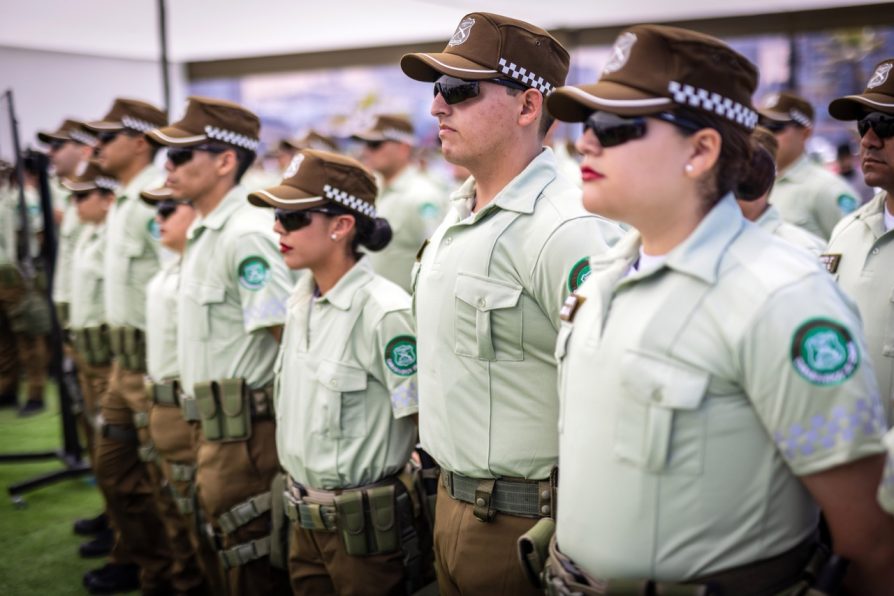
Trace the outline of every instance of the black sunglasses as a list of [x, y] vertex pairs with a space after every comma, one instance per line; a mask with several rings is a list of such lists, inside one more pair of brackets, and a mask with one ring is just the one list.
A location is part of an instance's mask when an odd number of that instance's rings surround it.
[[75, 201], [80, 202], [85, 201], [90, 196], [91, 192], [89, 191], [83, 191], [81, 192], [74, 192], [72, 195]]
[[109, 143], [115, 140], [122, 131], [101, 131], [96, 136], [98, 144], [101, 145]]
[[275, 208], [274, 213], [276, 219], [283, 227], [288, 232], [292, 232], [305, 227], [312, 222], [311, 213], [320, 213], [328, 215], [336, 215], [336, 212], [323, 208], [300, 210], [290, 210]]
[[[647, 118], [642, 116], [630, 117], [624, 117], [602, 111], [594, 111], [584, 123], [584, 132], [591, 129], [602, 147], [613, 147], [644, 137], [648, 131]], [[669, 112], [662, 112], [649, 115], [649, 117], [661, 120], [670, 123], [687, 132], [693, 133], [705, 127], [697, 123]]]
[[67, 141], [53, 139], [48, 143], [49, 151], [52, 152], [60, 150], [64, 146]]
[[376, 151], [385, 143], [384, 139], [379, 141], [364, 141], [364, 146], [371, 151]]
[[172, 147], [167, 149], [167, 159], [177, 167], [181, 166], [192, 160], [196, 151], [201, 151], [216, 154], [221, 154], [230, 148], [216, 145], [200, 145], [192, 147]]
[[790, 121], [782, 122], [774, 120], [768, 119], [761, 119], [759, 123], [760, 125], [770, 131], [771, 133], [776, 134], [783, 132], [787, 128], [795, 124], [795, 123]]
[[156, 211], [159, 218], [163, 221], [167, 219], [176, 211], [179, 206], [184, 205], [191, 206], [191, 202], [187, 200], [183, 200], [165, 199], [166, 200], [159, 201], [156, 206]]
[[862, 138], [869, 131], [870, 127], [880, 139], [887, 139], [894, 136], [894, 116], [886, 115], [878, 112], [874, 112], [859, 120], [857, 124], [859, 133]]
[[[439, 78], [434, 84], [434, 96], [436, 97], [439, 93], [447, 104], [454, 105], [478, 96], [480, 92], [480, 80], [475, 80], [469, 81], [445, 75]], [[513, 89], [524, 90], [530, 88], [525, 85], [516, 81], [508, 79], [494, 78], [485, 81]]]

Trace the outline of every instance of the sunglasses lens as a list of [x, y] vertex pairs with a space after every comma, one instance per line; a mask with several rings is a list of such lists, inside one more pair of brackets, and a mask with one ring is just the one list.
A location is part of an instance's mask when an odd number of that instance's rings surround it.
[[377, 150], [382, 146], [383, 142], [381, 141], [368, 141], [365, 143], [367, 148], [373, 151]]
[[103, 144], [109, 143], [117, 137], [118, 133], [117, 131], [104, 131], [106, 132], [101, 132], [97, 135], [98, 143]]
[[594, 112], [584, 124], [584, 130], [592, 130], [602, 147], [613, 147], [643, 137], [646, 132], [646, 124], [643, 118], [633, 118], [629, 119], [602, 112]]
[[167, 158], [176, 166], [180, 166], [190, 161], [193, 156], [193, 148], [169, 148], [167, 151]]
[[439, 92], [447, 104], [452, 105], [459, 103], [478, 96], [479, 92], [479, 85], [478, 81], [466, 81], [452, 77], [443, 76], [435, 83], [434, 90], [435, 97]]
[[309, 224], [311, 220], [310, 215], [308, 211], [294, 211], [275, 209], [274, 213], [276, 218], [286, 231], [290, 232], [298, 230]]
[[76, 202], [80, 202], [86, 200], [89, 196], [89, 192], [77, 192], [73, 195]]
[[875, 113], [864, 118], [858, 122], [858, 130], [861, 137], [865, 136], [870, 127], [880, 139], [886, 139], [894, 136], [894, 117], [885, 116], [881, 114]]

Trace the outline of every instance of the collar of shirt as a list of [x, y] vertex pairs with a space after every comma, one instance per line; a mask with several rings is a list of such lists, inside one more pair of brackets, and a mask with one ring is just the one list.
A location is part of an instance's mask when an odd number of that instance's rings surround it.
[[[355, 265], [340, 278], [333, 288], [323, 295], [316, 298], [317, 302], [323, 304], [328, 303], [340, 310], [346, 311], [350, 309], [357, 291], [371, 281], [375, 275], [371, 264], [368, 258], [363, 257]], [[290, 307], [305, 300], [309, 300], [315, 296], [315, 284], [312, 274], [307, 274], [301, 278], [296, 287], [289, 305]]]
[[777, 182], [782, 181], [801, 182], [804, 178], [804, 177], [809, 175], [809, 168], [813, 163], [807, 153], [803, 153], [800, 157], [785, 170], [778, 173], [776, 180]]
[[887, 207], [885, 203], [884, 220], [885, 231], [890, 231], [894, 226], [894, 214], [891, 214]]
[[228, 192], [217, 206], [207, 215], [203, 217], [197, 217], [190, 227], [187, 233], [188, 239], [193, 239], [199, 235], [203, 229], [219, 230], [223, 228], [227, 221], [246, 201], [247, 191], [240, 185], [236, 185]]
[[778, 210], [772, 205], [768, 204], [766, 209], [764, 211], [753, 223], [767, 230], [774, 230], [783, 222]]
[[[544, 147], [540, 153], [529, 163], [527, 167], [503, 188], [486, 207], [474, 214], [473, 221], [476, 221], [493, 208], [497, 208], [529, 214], [533, 212], [536, 201], [546, 186], [557, 178], [557, 164], [552, 148]], [[475, 200], [476, 185], [474, 177], [470, 177], [450, 198], [454, 208], [458, 214], [461, 221], [471, 215]]]
[[144, 190], [153, 186], [153, 182], [159, 179], [161, 175], [161, 171], [152, 164], [148, 164], [145, 168], [138, 173], [128, 184], [118, 190], [118, 202], [127, 199], [139, 200], [139, 193]]
[[[726, 249], [738, 235], [745, 224], [744, 217], [731, 192], [720, 200], [701, 221], [696, 228], [683, 242], [668, 253], [663, 265], [644, 271], [629, 274], [628, 279], [639, 279], [650, 275], [666, 267], [698, 278], [710, 284], [716, 283], [720, 261]], [[638, 231], [633, 230], [617, 242], [615, 246], [602, 256], [591, 257], [591, 270], [605, 270], [620, 260], [625, 260], [630, 266], [640, 255], [641, 238]]]
[[871, 231], [876, 238], [881, 237], [890, 229], [887, 225], [886, 192], [880, 192], [862, 208], [857, 211], [854, 215], [855, 219], [861, 220]]

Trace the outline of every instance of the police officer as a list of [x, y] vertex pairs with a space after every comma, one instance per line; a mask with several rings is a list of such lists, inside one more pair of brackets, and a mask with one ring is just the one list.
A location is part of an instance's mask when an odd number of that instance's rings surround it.
[[742, 56], [712, 37], [677, 28], [643, 25], [622, 31], [597, 84], [559, 89], [549, 100], [549, 111], [563, 120], [584, 122], [585, 130], [577, 145], [584, 155], [584, 203], [587, 209], [628, 223], [636, 228], [608, 253], [591, 259], [592, 275], [565, 304], [556, 352], [561, 362], [560, 466], [561, 471], [556, 538], [548, 571], [549, 585], [559, 594], [583, 584], [582, 592], [662, 593], [676, 589], [728, 594], [802, 593], [807, 589], [804, 570], [823, 566], [813, 540], [820, 506], [828, 521], [837, 554], [852, 560], [848, 578], [853, 594], [889, 594], [894, 581], [894, 520], [883, 513], [874, 499], [883, 464], [881, 437], [887, 428], [858, 314], [827, 274], [810, 257], [744, 221], [730, 191], [745, 180], [738, 177], [750, 152], [749, 133], [759, 118], [750, 105], [758, 70]]
[[[121, 187], [107, 217], [104, 265], [104, 300], [113, 360], [108, 389], [99, 402], [102, 422], [97, 448], [96, 476], [107, 498], [107, 510], [120, 536], [115, 550], [139, 566], [141, 590], [148, 593], [167, 591], [177, 582], [181, 567], [174, 565], [166, 530], [179, 522], [168, 495], [157, 492], [152, 476], [158, 471], [148, 463], [151, 452], [139, 447], [148, 440], [147, 422], [150, 403], [144, 391], [145, 357], [145, 290], [147, 282], [159, 270], [161, 254], [153, 211], [139, 199], [140, 190], [157, 185], [161, 173], [151, 164], [156, 150], [143, 138], [143, 132], [166, 122], [165, 114], [153, 105], [138, 100], [118, 98], [102, 120], [85, 123], [85, 128], [97, 136], [96, 162], [106, 172], [118, 179]], [[119, 582], [118, 566], [112, 565], [86, 574], [84, 583], [97, 585], [97, 592]]]
[[802, 227], [827, 241], [837, 221], [860, 206], [859, 194], [845, 180], [813, 161], [806, 153], [806, 144], [813, 132], [814, 108], [804, 99], [792, 93], [783, 92], [767, 96], [760, 112], [762, 125], [774, 133], [779, 144], [777, 155], [778, 176], [768, 201], [779, 210], [784, 221]]
[[299, 138], [286, 138], [281, 140], [276, 151], [276, 158], [280, 172], [284, 173], [288, 168], [296, 154], [303, 149], [311, 149], [325, 151], [338, 152], [338, 144], [334, 138], [312, 129]]
[[415, 141], [413, 124], [407, 116], [394, 114], [382, 114], [377, 116], [372, 126], [366, 130], [356, 133], [352, 138], [363, 142], [360, 160], [381, 177], [380, 193], [376, 203], [378, 212], [392, 227], [393, 239], [383, 250], [368, 255], [374, 269], [379, 274], [409, 291], [411, 270], [419, 247], [428, 239], [443, 217], [447, 201], [442, 189], [412, 163]]
[[[195, 210], [188, 201], [172, 199], [170, 189], [160, 188], [141, 192], [142, 200], [155, 208], [161, 244], [177, 256], [162, 263], [162, 268], [149, 282], [147, 288], [146, 318], [147, 394], [152, 403], [148, 428], [163, 480], [161, 490], [170, 491], [178, 512], [184, 517], [176, 529], [183, 537], [172, 541], [172, 548], [180, 548], [173, 553], [178, 564], [191, 569], [190, 584], [185, 591], [198, 594], [208, 591], [215, 594], [225, 593], [219, 562], [205, 537], [197, 532], [202, 523], [196, 518], [195, 487], [195, 451], [193, 427], [185, 420], [180, 408], [179, 368], [177, 361], [177, 303], [180, 284], [181, 257], [185, 248], [187, 231], [195, 218]], [[198, 554], [202, 555], [200, 569]]]
[[[424, 547], [431, 549], [421, 499], [411, 476], [402, 476], [416, 441], [415, 415], [417, 411], [416, 343], [409, 296], [398, 286], [375, 273], [362, 249], [380, 251], [392, 239], [389, 223], [376, 215], [376, 180], [358, 161], [327, 152], [300, 151], [282, 185], [250, 194], [252, 204], [275, 207], [281, 253], [289, 269], [308, 269], [289, 300], [289, 312], [276, 368], [277, 449], [289, 477], [286, 506], [292, 520], [289, 568], [294, 594], [413, 594], [433, 569]], [[352, 533], [355, 516], [362, 531]], [[381, 524], [379, 519], [393, 519], [395, 523]]]
[[421, 253], [416, 279], [414, 300], [419, 348], [420, 437], [423, 446], [442, 467], [434, 534], [439, 586], [442, 594], [521, 594], [531, 590], [515, 561], [515, 541], [541, 517], [553, 515], [551, 474], [557, 462], [557, 403], [553, 346], [559, 325], [558, 312], [566, 294], [578, 287], [589, 271], [588, 256], [604, 252], [617, 233], [615, 225], [582, 211], [577, 187], [558, 174], [552, 151], [541, 144], [552, 120], [544, 112], [544, 98], [566, 78], [569, 53], [541, 27], [487, 12], [465, 15], [443, 53], [408, 54], [401, 59], [402, 70], [411, 78], [435, 84], [431, 113], [437, 118], [444, 159], [468, 168], [472, 176], [451, 198], [453, 207]]
[[181, 268], [181, 282], [178, 300], [178, 362], [183, 402], [187, 417], [200, 416], [202, 430], [197, 449], [196, 481], [198, 496], [205, 518], [214, 531], [230, 594], [271, 594], [288, 592], [288, 575], [270, 566], [271, 497], [269, 488], [278, 471], [272, 404], [273, 367], [285, 313], [289, 285], [286, 269], [279, 255], [269, 212], [246, 204], [246, 191], [238, 182], [254, 160], [261, 125], [256, 115], [235, 103], [192, 96], [182, 119], [172, 125], [147, 132], [148, 139], [167, 147], [167, 185], [175, 199], [191, 199], [199, 217], [190, 229]]
[[[775, 206], [768, 204], [769, 189], [764, 190], [762, 184], [757, 186], [745, 184], [734, 189], [735, 196], [745, 218], [755, 223], [767, 231], [817, 256], [825, 250], [825, 241], [807, 230], [784, 221]], [[769, 174], [775, 171], [775, 161], [778, 144], [775, 137], [768, 129], [758, 126], [752, 134], [757, 144], [748, 163], [759, 181], [763, 178], [762, 172]]]
[[891, 299], [894, 294], [894, 277], [891, 273], [891, 261], [894, 253], [894, 181], [894, 76], [890, 73], [894, 65], [894, 59], [888, 59], [877, 65], [862, 94], [843, 97], [830, 102], [829, 111], [836, 120], [856, 121], [861, 138], [860, 157], [863, 174], [867, 184], [882, 189], [873, 199], [837, 225], [823, 258], [830, 272], [835, 276], [843, 290], [855, 300], [864, 323], [870, 356], [873, 362], [882, 397], [891, 423], [894, 394], [894, 310]]

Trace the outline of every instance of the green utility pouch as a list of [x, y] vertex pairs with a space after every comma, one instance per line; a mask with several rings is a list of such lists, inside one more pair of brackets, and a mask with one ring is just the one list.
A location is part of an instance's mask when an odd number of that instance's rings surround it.
[[78, 350], [89, 364], [93, 366], [100, 366], [107, 365], [111, 360], [111, 348], [108, 327], [104, 325], [101, 326], [82, 329], [76, 333], [76, 346]]
[[276, 474], [271, 484], [271, 538], [269, 558], [271, 566], [278, 569], [288, 570], [289, 537], [289, 518], [287, 517], [284, 499], [279, 496], [285, 494], [287, 483], [287, 474]]
[[247, 440], [251, 433], [251, 407], [248, 401], [248, 392], [244, 380], [240, 378], [229, 378], [218, 381], [220, 405], [223, 415], [223, 432], [225, 441], [236, 441]]
[[396, 523], [395, 484], [371, 488], [366, 491], [369, 504], [369, 511], [372, 530], [371, 534], [374, 542], [372, 551], [378, 554], [396, 551], [399, 545], [398, 524]]
[[219, 415], [216, 394], [216, 382], [203, 382], [194, 384], [194, 391], [196, 400], [201, 418], [201, 424], [203, 433], [206, 439], [210, 441], [217, 441], [223, 439], [223, 428], [221, 419]]
[[122, 329], [123, 351], [123, 364], [128, 370], [137, 371], [145, 371], [145, 343], [143, 333], [138, 329], [131, 327], [126, 327]]
[[67, 330], [69, 326], [70, 314], [70, 305], [66, 302], [54, 302], [58, 324], [63, 330]]
[[338, 528], [341, 534], [346, 553], [353, 556], [362, 556], [370, 553], [366, 537], [363, 492], [356, 489], [356, 491], [347, 491], [334, 497], [338, 520]]
[[517, 550], [520, 564], [528, 579], [536, 587], [542, 587], [541, 578], [549, 553], [549, 543], [555, 532], [555, 521], [550, 518], [542, 518], [528, 531], [517, 539]]
[[167, 383], [147, 383], [147, 388], [150, 399], [157, 405], [175, 406], [179, 406], [178, 394], [179, 390], [179, 385], [177, 381], [172, 381]]

